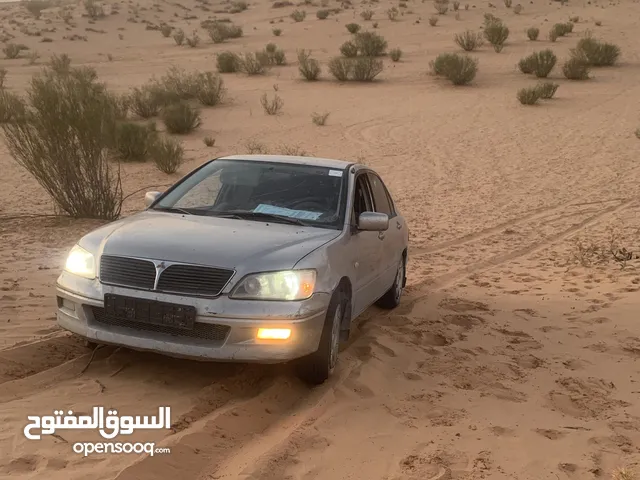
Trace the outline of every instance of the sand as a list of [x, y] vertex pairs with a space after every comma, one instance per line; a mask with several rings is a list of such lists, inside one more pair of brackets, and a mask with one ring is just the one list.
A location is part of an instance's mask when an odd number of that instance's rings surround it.
[[[307, 19], [297, 24], [288, 15], [297, 7], [271, 8], [270, 2], [250, 2], [248, 11], [226, 16], [244, 28], [244, 37], [214, 46], [202, 30], [199, 48], [179, 47], [143, 22], [169, 22], [189, 32], [226, 5], [188, 2], [120, 3], [119, 13], [90, 23], [78, 5], [72, 27], [64, 24], [54, 7], [35, 20], [18, 4], [3, 5], [1, 30], [41, 54], [34, 66], [25, 58], [0, 61], [8, 71], [6, 88], [19, 93], [52, 53], [68, 53], [76, 65], [92, 66], [112, 90], [123, 93], [174, 65], [189, 70], [215, 70], [216, 51], [252, 52], [273, 41], [285, 50], [290, 65], [274, 68], [265, 76], [224, 75], [229, 97], [224, 104], [204, 110], [202, 128], [183, 138], [188, 160], [174, 176], [161, 173], [150, 163], [123, 166], [125, 194], [143, 189], [125, 202], [125, 216], [142, 208], [144, 190], [162, 188], [211, 157], [246, 152], [247, 141], [260, 142], [277, 152], [284, 143], [317, 156], [362, 160], [382, 174], [412, 229], [408, 286], [402, 305], [390, 313], [372, 307], [361, 318], [335, 374], [326, 384], [312, 390], [295, 379], [288, 366], [203, 364], [111, 348], [101, 349], [85, 371], [90, 354], [77, 340], [56, 328], [53, 285], [71, 245], [100, 222], [31, 215], [54, 215], [53, 204], [37, 183], [0, 147], [0, 478], [65, 480], [224, 479], [298, 480], [379, 479], [391, 480], [500, 479], [539, 480], [609, 478], [616, 467], [635, 467], [640, 460], [639, 356], [640, 224], [640, 142], [633, 133], [640, 125], [640, 45], [637, 41], [639, 2], [524, 2], [520, 16], [500, 3], [470, 2], [470, 9], [441, 16], [435, 28], [426, 21], [435, 13], [433, 5], [410, 0], [395, 23], [384, 14], [392, 3], [371, 3], [380, 34], [405, 53], [400, 62], [384, 59], [385, 69], [374, 84], [339, 84], [328, 76], [326, 62], [350, 36], [343, 25], [353, 22], [372, 28], [358, 16], [367, 5], [356, 5], [319, 21], [314, 14], [320, 7], [306, 4]], [[171, 447], [169, 456], [95, 455], [85, 458], [72, 452], [72, 443], [100, 439], [76, 430], [30, 442], [21, 434], [28, 415], [44, 415], [59, 407], [87, 413], [95, 404], [148, 415], [160, 405], [171, 405], [175, 430], [138, 432], [130, 439]], [[552, 47], [562, 62], [587, 30], [623, 49], [619, 66], [595, 70], [589, 82], [567, 82], [557, 66], [549, 78], [561, 85], [554, 99], [530, 108], [517, 103], [516, 90], [536, 83], [516, 69], [517, 60], [535, 50]], [[512, 32], [501, 54], [486, 46], [473, 53], [479, 60], [479, 73], [472, 86], [456, 88], [428, 74], [428, 64], [438, 53], [459, 51], [451, 37], [467, 29], [478, 30], [487, 11], [503, 18]], [[322, 82], [308, 83], [298, 79], [295, 48], [309, 48], [324, 65]], [[265, 116], [258, 99], [275, 85], [284, 102], [281, 116]], [[552, 44], [545, 37], [552, 24], [580, 16], [572, 33]], [[606, 253], [612, 248], [632, 250], [634, 258], [622, 264]], [[533, 25], [542, 28], [539, 42], [529, 42], [523, 30]], [[330, 112], [326, 126], [312, 125], [312, 112]], [[217, 139], [214, 148], [203, 145], [206, 135]], [[86, 41], [62, 39], [73, 34], [86, 36]], [[596, 249], [605, 251], [604, 259], [588, 253]], [[283, 29], [281, 37], [272, 36], [274, 26]]]

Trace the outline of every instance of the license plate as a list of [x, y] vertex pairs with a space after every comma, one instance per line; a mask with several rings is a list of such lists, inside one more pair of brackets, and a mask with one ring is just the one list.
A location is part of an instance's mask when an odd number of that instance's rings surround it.
[[150, 324], [187, 330], [192, 330], [194, 326], [196, 314], [196, 309], [192, 306], [181, 305], [156, 301], [110, 294], [105, 294], [104, 299], [105, 313], [118, 319], [141, 323]]

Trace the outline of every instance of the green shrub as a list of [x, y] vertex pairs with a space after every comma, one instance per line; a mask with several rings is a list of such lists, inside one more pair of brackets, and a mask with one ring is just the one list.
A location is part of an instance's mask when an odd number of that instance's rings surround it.
[[194, 87], [195, 96], [202, 105], [207, 106], [215, 106], [221, 102], [226, 92], [223, 79], [218, 75], [211, 72], [206, 72], [204, 73], [200, 73], [195, 77], [196, 81], [196, 85]]
[[274, 36], [280, 36], [282, 32], [282, 29], [278, 28], [274, 28], [273, 30], [272, 28], [272, 32]]
[[163, 23], [160, 27], [161, 34], [166, 38], [170, 37], [173, 31], [173, 27], [165, 23]]
[[472, 51], [479, 47], [483, 44], [483, 39], [482, 34], [468, 30], [461, 34], [456, 34], [454, 38], [455, 42], [465, 51]]
[[50, 8], [53, 6], [52, 2], [48, 0], [24, 0], [20, 3], [22, 3], [29, 13], [30, 13], [35, 17], [33, 18], [39, 19], [43, 10]]
[[471, 83], [475, 77], [478, 69], [478, 60], [467, 55], [451, 54], [440, 54], [431, 64], [432, 70], [436, 75], [445, 77], [455, 85], [465, 85]]
[[177, 102], [169, 105], [163, 108], [162, 115], [163, 122], [168, 132], [175, 134], [186, 134], [191, 132], [200, 126], [200, 114], [198, 110], [183, 102]]
[[303, 49], [297, 52], [297, 55], [299, 64], [298, 68], [300, 73], [306, 80], [311, 81], [316, 81], [321, 73], [321, 68], [319, 62], [315, 59], [311, 58], [311, 52]]
[[402, 55], [402, 53], [401, 49], [397, 48], [396, 48], [389, 50], [389, 55], [392, 60], [392, 61], [397, 62], [401, 59]]
[[180, 46], [184, 43], [185, 38], [185, 34], [183, 30], [179, 29], [174, 33], [173, 38], [174, 40], [177, 45]]
[[159, 114], [162, 105], [158, 100], [157, 96], [153, 89], [148, 86], [138, 87], [133, 89], [130, 98], [130, 107], [133, 112], [140, 117], [145, 119], [153, 117]]
[[535, 62], [535, 58], [533, 54], [523, 58], [519, 61], [518, 66], [521, 72], [525, 74], [529, 74], [533, 73], [535, 67], [534, 62]]
[[206, 23], [207, 30], [211, 40], [215, 43], [221, 43], [229, 39], [239, 38], [243, 36], [243, 30], [242, 28], [231, 23], [219, 21], [215, 21]]
[[359, 25], [355, 23], [350, 23], [346, 25], [346, 27], [349, 33], [354, 34], [358, 33], [359, 32], [361, 28], [360, 25]]
[[533, 27], [527, 29], [526, 33], [528, 38], [532, 41], [536, 41], [538, 39], [540, 31], [539, 28]]
[[169, 174], [175, 173], [184, 161], [184, 150], [180, 142], [175, 139], [168, 137], [164, 137], [159, 139], [153, 144], [150, 152], [153, 158], [155, 164], [158, 169], [163, 172]]
[[240, 60], [239, 56], [235, 53], [228, 51], [223, 51], [225, 52], [218, 53], [216, 57], [216, 62], [217, 70], [221, 73], [234, 73], [238, 71], [240, 67]]
[[558, 84], [551, 82], [541, 82], [536, 88], [538, 89], [541, 99], [552, 99], [555, 94], [559, 86]]
[[540, 98], [540, 91], [535, 87], [526, 88], [520, 89], [517, 93], [517, 97], [521, 104], [526, 105], [532, 105], [536, 103]]
[[0, 90], [0, 124], [15, 122], [24, 118], [26, 113], [26, 107], [22, 98], [17, 95], [5, 90]]
[[341, 45], [340, 50], [341, 54], [346, 57], [350, 58], [355, 57], [358, 55], [358, 48], [354, 42], [352, 41], [346, 41]]
[[591, 66], [599, 67], [600, 66], [611, 66], [616, 63], [621, 53], [619, 47], [613, 44], [601, 42], [589, 36], [579, 41], [575, 49], [572, 50], [572, 55], [582, 58], [585, 61]]
[[286, 56], [285, 52], [281, 49], [277, 49], [273, 52], [269, 52], [267, 56], [268, 56], [269, 62], [271, 65], [275, 65], [279, 66], [286, 65]]
[[241, 71], [251, 76], [265, 74], [270, 63], [268, 56], [265, 52], [257, 52], [253, 53], [245, 53], [240, 59], [239, 67]]
[[360, 14], [361, 18], [366, 21], [370, 21], [373, 17], [374, 13], [372, 10], [368, 9], [367, 10], [363, 10]]
[[542, 51], [534, 53], [532, 56], [534, 69], [533, 73], [539, 78], [546, 78], [553, 69], [557, 61], [557, 57], [551, 50], [547, 49]]
[[374, 80], [376, 76], [382, 72], [383, 68], [383, 64], [382, 60], [372, 57], [366, 57], [357, 57], [351, 60], [353, 64], [351, 72], [353, 80], [361, 82], [370, 82]]
[[3, 49], [3, 53], [4, 53], [6, 59], [14, 59], [18, 58], [22, 50], [21, 45], [16, 44], [12, 43], [8, 43]]
[[312, 119], [312, 123], [318, 126], [324, 126], [330, 114], [329, 112], [324, 113], [320, 114], [315, 112], [311, 115]]
[[354, 35], [354, 42], [357, 48], [359, 54], [366, 57], [383, 56], [387, 47], [387, 41], [381, 36], [374, 32], [359, 32]]
[[3, 89], [6, 78], [8, 72], [6, 68], [2, 67], [0, 67], [0, 89]]
[[329, 15], [329, 10], [322, 9], [324, 10], [318, 10], [316, 13], [316, 17], [321, 20], [327, 19]]
[[136, 161], [138, 162], [146, 160], [150, 150], [157, 138], [157, 132], [154, 124], [141, 124], [130, 122], [120, 122], [116, 128], [116, 136], [115, 149], [120, 159], [125, 162]]
[[306, 17], [306, 13], [305, 11], [295, 10], [290, 15], [291, 18], [296, 22], [302, 22]]
[[567, 79], [574, 80], [585, 80], [589, 79], [589, 72], [590, 70], [588, 62], [583, 59], [579, 57], [572, 57], [564, 63], [562, 70], [564, 75]]
[[353, 64], [351, 59], [343, 57], [335, 57], [329, 60], [328, 66], [330, 73], [339, 81], [346, 81], [350, 79], [351, 73], [353, 69]]
[[494, 48], [495, 51], [499, 53], [503, 48], [506, 41], [509, 35], [509, 29], [505, 25], [498, 21], [488, 23], [485, 27], [484, 32], [485, 37]]

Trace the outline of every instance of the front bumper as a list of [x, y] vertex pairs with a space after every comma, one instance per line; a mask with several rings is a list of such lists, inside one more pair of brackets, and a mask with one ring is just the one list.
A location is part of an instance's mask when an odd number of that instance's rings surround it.
[[[317, 351], [331, 295], [324, 293], [316, 293], [309, 299], [298, 302], [253, 301], [232, 300], [225, 296], [212, 299], [199, 298], [145, 291], [103, 285], [96, 281], [88, 281], [63, 272], [56, 285], [57, 297], [57, 322], [63, 328], [94, 342], [127, 347], [138, 350], [151, 351], [171, 356], [203, 360], [272, 363], [278, 363], [301, 357]], [[105, 293], [110, 293], [152, 300], [195, 306], [197, 310], [196, 328], [189, 332], [169, 331], [172, 329], [144, 326], [106, 317], [103, 299]], [[261, 340], [256, 338], [258, 328], [291, 328], [291, 337], [286, 340]]]

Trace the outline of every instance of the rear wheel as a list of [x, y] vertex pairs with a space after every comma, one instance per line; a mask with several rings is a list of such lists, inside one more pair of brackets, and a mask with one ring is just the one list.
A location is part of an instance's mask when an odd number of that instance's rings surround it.
[[327, 380], [334, 370], [337, 363], [340, 344], [340, 333], [342, 321], [345, 313], [345, 307], [346, 301], [341, 291], [334, 293], [327, 312], [318, 350], [311, 354], [298, 360], [297, 367], [297, 371], [299, 378], [307, 383], [314, 385], [318, 385]]
[[393, 284], [390, 288], [376, 303], [377, 306], [387, 309], [393, 309], [399, 305], [404, 288], [406, 271], [405, 259], [404, 254], [399, 263], [395, 279]]

